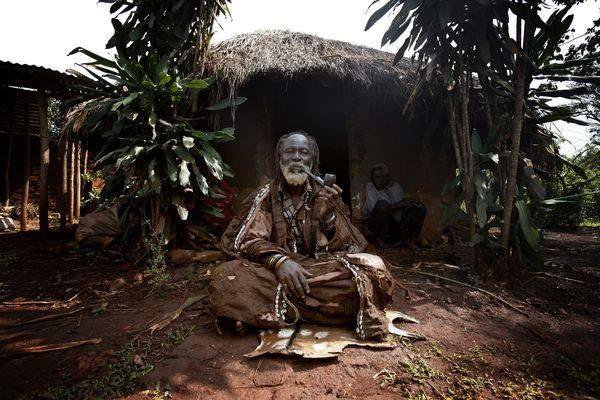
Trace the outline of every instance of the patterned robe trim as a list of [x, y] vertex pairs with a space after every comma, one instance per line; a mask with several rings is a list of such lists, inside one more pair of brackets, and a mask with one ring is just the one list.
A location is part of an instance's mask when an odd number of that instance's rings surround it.
[[363, 326], [363, 306], [364, 294], [362, 278], [359, 273], [359, 267], [350, 262], [348, 259], [339, 255], [334, 255], [334, 259], [338, 260], [341, 263], [353, 274], [355, 283], [357, 288], [359, 299], [359, 310], [357, 314], [357, 319], [356, 334], [359, 339], [364, 340], [366, 337]]
[[234, 242], [234, 252], [239, 255], [241, 242], [247, 233], [250, 224], [259, 208], [260, 205], [268, 195], [270, 190], [270, 184], [266, 184], [266, 185], [262, 187], [255, 197], [251, 208], [242, 224]]

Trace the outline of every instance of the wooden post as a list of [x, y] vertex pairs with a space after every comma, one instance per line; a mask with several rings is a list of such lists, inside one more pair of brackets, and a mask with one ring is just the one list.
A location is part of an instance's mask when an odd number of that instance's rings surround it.
[[30, 138], [29, 115], [29, 100], [28, 95], [24, 95], [25, 100], [24, 121], [26, 136], [26, 147], [24, 164], [23, 191], [21, 201], [21, 231], [23, 232], [27, 231], [27, 227], [28, 217], [27, 213], [28, 209], [30, 174]]
[[[11, 196], [10, 187], [10, 172], [12, 152], [14, 138], [13, 127], [13, 113], [9, 111], [9, 124], [7, 152], [5, 163], [5, 167], [4, 171], [5, 177], [5, 196], [4, 206], [9, 208], [10, 202], [10, 194]], [[9, 100], [9, 104], [12, 104], [12, 100], [13, 99]]]
[[79, 221], [80, 216], [81, 194], [81, 142], [77, 139], [74, 146], [75, 157], [74, 178], [74, 220]]
[[48, 100], [46, 94], [42, 91], [38, 91], [38, 106], [40, 129], [40, 170], [39, 193], [39, 220], [40, 232], [45, 233], [49, 232], [48, 213], [48, 176], [50, 157], [48, 122]]
[[84, 151], [83, 160], [82, 170], [82, 174], [87, 174], [88, 162], [88, 149], [86, 144]]
[[68, 180], [67, 194], [68, 204], [68, 212], [67, 217], [69, 225], [73, 224], [74, 194], [73, 196], [74, 190], [74, 148], [73, 141], [67, 138], [68, 144]]
[[60, 229], [63, 231], [66, 230], [67, 223], [68, 207], [68, 202], [67, 198], [68, 192], [68, 140], [63, 137], [60, 143], [61, 149], [61, 205]]

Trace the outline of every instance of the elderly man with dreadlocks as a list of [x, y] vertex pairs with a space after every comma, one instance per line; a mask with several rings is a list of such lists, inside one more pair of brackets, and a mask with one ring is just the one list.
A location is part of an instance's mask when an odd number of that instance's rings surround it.
[[263, 329], [281, 328], [302, 321], [330, 325], [352, 325], [356, 330], [358, 338], [384, 340], [388, 333], [388, 323], [383, 309], [391, 302], [393, 281], [382, 260], [374, 255], [362, 253], [367, 244], [362, 234], [350, 223], [348, 210], [341, 200], [342, 189], [338, 186], [319, 186], [309, 180], [306, 169], [318, 176], [319, 152], [315, 139], [304, 132], [293, 132], [280, 137], [276, 149], [276, 179], [259, 189], [246, 200], [242, 214], [232, 220], [222, 238], [222, 246], [239, 258], [220, 265], [213, 273], [210, 289], [211, 309], [220, 321], [236, 323], [238, 327], [248, 325]]

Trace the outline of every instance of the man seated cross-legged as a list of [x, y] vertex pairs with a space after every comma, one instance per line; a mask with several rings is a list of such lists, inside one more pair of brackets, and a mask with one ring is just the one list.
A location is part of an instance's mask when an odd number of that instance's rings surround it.
[[246, 200], [241, 215], [233, 219], [222, 237], [222, 246], [239, 258], [222, 264], [213, 271], [210, 289], [211, 310], [219, 319], [264, 329], [280, 328], [302, 321], [330, 325], [349, 325], [355, 327], [358, 339], [385, 340], [388, 333], [388, 321], [383, 310], [392, 300], [393, 280], [382, 260], [377, 256], [365, 253], [366, 241], [360, 232], [351, 224], [347, 208], [341, 200], [342, 189], [338, 186], [322, 186], [309, 179], [306, 169], [318, 176], [319, 152], [315, 139], [304, 132], [293, 132], [280, 137], [276, 149], [276, 179], [260, 188]]

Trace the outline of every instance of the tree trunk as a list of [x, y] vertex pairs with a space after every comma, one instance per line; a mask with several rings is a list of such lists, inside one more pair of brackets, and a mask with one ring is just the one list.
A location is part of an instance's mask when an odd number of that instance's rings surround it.
[[460, 79], [460, 95], [462, 106], [461, 113], [464, 147], [466, 151], [463, 158], [465, 167], [465, 204], [469, 222], [469, 237], [471, 242], [470, 251], [470, 259], [471, 265], [474, 270], [478, 268], [475, 249], [473, 242], [476, 232], [476, 222], [475, 209], [473, 204], [474, 188], [474, 176], [473, 172], [474, 160], [472, 149], [471, 150], [469, 115], [469, 101], [468, 80], [465, 73], [461, 72]]
[[75, 142], [75, 156], [74, 179], [74, 219], [78, 222], [80, 217], [81, 195], [81, 143], [78, 139]]
[[68, 156], [69, 160], [68, 162], [69, 166], [68, 183], [67, 195], [68, 201], [68, 222], [71, 226], [73, 223], [74, 201], [74, 146], [72, 140], [68, 140]]
[[67, 198], [68, 194], [68, 142], [66, 138], [63, 138], [60, 144], [61, 148], [61, 208], [60, 229], [64, 231], [66, 228], [67, 224], [68, 206], [68, 202]]
[[40, 128], [40, 170], [39, 193], [39, 218], [40, 232], [45, 233], [49, 232], [48, 211], [48, 176], [50, 157], [48, 123], [48, 104], [46, 95], [44, 92], [38, 91], [38, 104]]
[[5, 195], [4, 206], [9, 208], [10, 202], [10, 194], [11, 196], [10, 187], [10, 172], [12, 153], [14, 137], [13, 128], [13, 116], [11, 112], [8, 118], [10, 118], [9, 122], [8, 143], [7, 150], [7, 154], [5, 162], [5, 167], [4, 172], [5, 176]]
[[457, 168], [463, 170], [463, 165], [459, 142], [457, 133], [456, 124], [456, 111], [453, 99], [451, 93], [448, 98], [448, 119], [449, 129], [451, 134], [454, 151], [457, 165]]
[[492, 103], [490, 93], [489, 85], [490, 85], [488, 77], [482, 73], [478, 73], [478, 78], [482, 89], [484, 101], [484, 108], [485, 112], [486, 122], [488, 133], [491, 132], [493, 125], [493, 120]]
[[28, 117], [28, 111], [26, 106], [25, 130], [26, 128], [26, 147], [24, 165], [24, 173], [23, 190], [21, 202], [21, 231], [23, 232], [27, 231], [28, 219], [28, 206], [29, 196], [30, 174], [30, 133]]
[[515, 95], [514, 114], [512, 123], [511, 150], [508, 171], [508, 179], [504, 201], [503, 220], [503, 224], [501, 232], [501, 245], [508, 257], [508, 248], [514, 198], [516, 191], [520, 145], [523, 121], [524, 96], [526, 67], [525, 61], [522, 56], [518, 56], [515, 68], [515, 88], [514, 86]]
[[87, 175], [88, 165], [88, 152], [87, 143], [82, 147], [84, 147], [83, 152], [83, 158], [81, 174], [82, 178], [80, 199], [81, 198], [85, 198], [85, 195], [86, 191], [91, 183], [91, 181], [89, 185], [84, 181], [83, 180], [83, 176]]
[[85, 146], [83, 159], [82, 170], [82, 174], [87, 174], [88, 162], [88, 151], [87, 146]]

